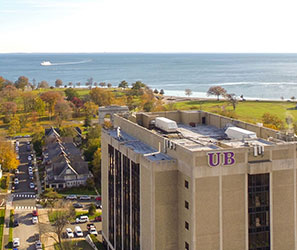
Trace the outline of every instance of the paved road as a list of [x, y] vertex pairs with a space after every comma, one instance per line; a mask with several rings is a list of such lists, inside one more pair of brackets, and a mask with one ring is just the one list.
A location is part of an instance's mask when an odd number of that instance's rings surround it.
[[19, 226], [14, 228], [13, 237], [16, 238], [20, 238], [20, 249], [35, 249], [35, 234], [39, 234], [39, 228], [38, 224], [32, 224], [32, 210], [34, 210], [36, 206], [36, 195], [35, 190], [29, 187], [30, 182], [34, 182], [29, 178], [28, 169], [28, 164], [29, 162], [28, 157], [32, 152], [27, 150], [27, 142], [30, 139], [19, 139], [19, 153], [20, 159], [19, 174], [16, 174], [19, 180], [19, 184], [15, 188], [11, 195], [12, 201], [13, 206], [15, 210], [15, 218], [19, 218]]
[[39, 233], [39, 228], [38, 224], [33, 224], [32, 221], [32, 216], [31, 211], [17, 210], [15, 210], [15, 218], [17, 217], [19, 220], [19, 226], [15, 227], [13, 232], [14, 238], [16, 237], [20, 238], [20, 250], [24, 250], [27, 249], [31, 250], [35, 249], [35, 240], [36, 240], [34, 235]]

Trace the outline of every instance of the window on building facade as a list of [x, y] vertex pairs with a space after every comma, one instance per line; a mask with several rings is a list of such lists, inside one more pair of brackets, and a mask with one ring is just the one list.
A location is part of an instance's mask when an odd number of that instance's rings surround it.
[[114, 241], [115, 237], [114, 221], [114, 205], [115, 201], [114, 188], [114, 174], [115, 170], [114, 161], [114, 149], [110, 144], [108, 147], [109, 162], [108, 169], [108, 196], [109, 200], [108, 204], [109, 210], [109, 219], [108, 217], [109, 223], [109, 237], [108, 237], [110, 242], [113, 246], [114, 247], [115, 246]]
[[188, 209], [189, 209], [189, 202], [187, 201], [185, 201], [185, 208]]
[[189, 224], [186, 220], [185, 222], [185, 227], [188, 231], [189, 229]]
[[189, 189], [187, 188], [189, 188], [189, 183], [186, 179], [185, 182], [185, 188]]
[[270, 190], [269, 185], [269, 174], [258, 174], [256, 175], [248, 175], [248, 199], [249, 229], [249, 250], [270, 250], [270, 207], [269, 194]]
[[186, 241], [185, 244], [185, 250], [189, 250], [189, 245]]

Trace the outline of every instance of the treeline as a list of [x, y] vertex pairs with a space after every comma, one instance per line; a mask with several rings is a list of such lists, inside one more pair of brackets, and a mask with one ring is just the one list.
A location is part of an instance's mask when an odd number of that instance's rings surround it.
[[[140, 81], [134, 82], [130, 88], [126, 81], [119, 82], [118, 88], [106, 88], [105, 83], [99, 83], [100, 87], [90, 88], [86, 93], [86, 90], [72, 88], [61, 89], [62, 81], [57, 79], [55, 84], [58, 89], [53, 88], [51, 89], [39, 91], [34, 90], [36, 86], [29, 82], [28, 78], [24, 76], [20, 76], [16, 82], [9, 81], [0, 76], [0, 96], [1, 118], [2, 122], [8, 126], [10, 135], [22, 132], [33, 133], [36, 129], [41, 130], [38, 127], [42, 121], [51, 121], [56, 127], [61, 127], [63, 122], [72, 118], [80, 118], [85, 121], [85, 126], [90, 126], [92, 118], [96, 117], [99, 106], [118, 105], [124, 105], [128, 106], [130, 110], [141, 111], [157, 111], [164, 110], [161, 96], [158, 90], [152, 90], [145, 84]], [[48, 88], [48, 84], [43, 81], [37, 84], [37, 88]], [[88, 86], [95, 86], [91, 78], [88, 81]], [[161, 94], [165, 92], [161, 90]]]

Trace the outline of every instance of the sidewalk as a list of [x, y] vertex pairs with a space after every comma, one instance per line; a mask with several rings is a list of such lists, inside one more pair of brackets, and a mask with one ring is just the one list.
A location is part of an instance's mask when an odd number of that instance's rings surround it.
[[[43, 233], [42, 235], [42, 231], [43, 232], [49, 231], [45, 229], [48, 227], [51, 227], [51, 225], [48, 218], [48, 209], [40, 209], [38, 210], [39, 216], [39, 224], [41, 235], [41, 241], [44, 245], [46, 250], [56, 250], [54, 249], [54, 245], [56, 242], [52, 237], [56, 236], [55, 235], [54, 233]], [[45, 228], [40, 228], [43, 227]]]
[[10, 209], [7, 209], [6, 207], [5, 214], [4, 226], [3, 231], [3, 248], [1, 249], [5, 249], [9, 242], [9, 230], [10, 214]]

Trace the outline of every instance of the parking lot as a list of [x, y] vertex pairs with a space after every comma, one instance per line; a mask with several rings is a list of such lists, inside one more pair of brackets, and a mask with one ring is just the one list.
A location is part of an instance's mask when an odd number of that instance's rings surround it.
[[19, 226], [15, 227], [14, 226], [13, 237], [16, 238], [20, 238], [20, 245], [19, 249], [22, 250], [28, 249], [31, 250], [35, 249], [35, 240], [36, 242], [35, 234], [39, 234], [39, 228], [38, 223], [33, 225], [32, 220], [32, 212], [19, 210], [15, 210], [15, 218], [18, 218], [19, 222]]

